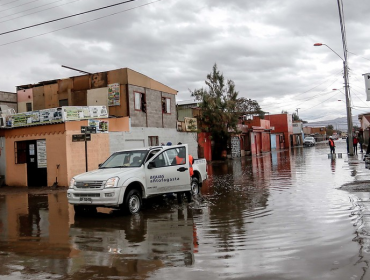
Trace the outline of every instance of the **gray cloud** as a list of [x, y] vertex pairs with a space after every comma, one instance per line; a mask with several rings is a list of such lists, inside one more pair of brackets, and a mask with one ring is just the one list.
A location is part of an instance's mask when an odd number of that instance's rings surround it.
[[[336, 1], [311, 0], [306, 2], [290, 0], [285, 1], [269, 0], [230, 1], [212, 0], [186, 1], [166, 0], [84, 24], [82, 22], [90, 20], [144, 4], [149, 1], [139, 0], [133, 3], [0, 37], [0, 45], [49, 32], [75, 24], [81, 25], [0, 47], [0, 57], [3, 66], [0, 78], [0, 90], [11, 91], [18, 85], [78, 75], [78, 73], [61, 67], [65, 65], [92, 72], [97, 72], [126, 67], [131, 68], [178, 90], [178, 99], [190, 99], [189, 90], [203, 87], [206, 76], [216, 62], [227, 79], [233, 79], [240, 95], [257, 100], [265, 111], [280, 113], [282, 107], [292, 114], [299, 105], [301, 117], [311, 118], [329, 115], [336, 112], [345, 116], [345, 110], [338, 105], [338, 96], [323, 102], [332, 88], [343, 88], [342, 61], [326, 47], [312, 47], [315, 42], [326, 43], [342, 57], [343, 53], [338, 13]], [[369, 71], [370, 40], [366, 34], [369, 18], [370, 4], [364, 1], [350, 2], [346, 0], [344, 4], [348, 49], [357, 55], [348, 54], [351, 71], [350, 81], [353, 85], [353, 103], [366, 107], [362, 74]], [[98, 1], [81, 0], [58, 8], [23, 17], [19, 19], [0, 23], [0, 31], [5, 31], [120, 2], [116, 0]], [[1, 13], [4, 7], [0, 7], [0, 15], [8, 15], [49, 2], [41, 1]], [[299, 100], [302, 96], [306, 97], [306, 101]]]

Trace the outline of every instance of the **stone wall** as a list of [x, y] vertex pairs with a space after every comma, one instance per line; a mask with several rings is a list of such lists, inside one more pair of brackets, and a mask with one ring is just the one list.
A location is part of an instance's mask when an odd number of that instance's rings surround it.
[[[136, 86], [132, 85], [129, 85], [129, 103], [131, 123], [132, 127], [143, 127], [166, 128], [176, 128], [177, 123], [176, 106], [175, 96], [176, 95]], [[145, 94], [146, 104], [146, 113], [140, 110], [135, 110], [135, 92], [139, 92]], [[168, 114], [162, 114], [162, 97], [171, 98], [171, 112]]]

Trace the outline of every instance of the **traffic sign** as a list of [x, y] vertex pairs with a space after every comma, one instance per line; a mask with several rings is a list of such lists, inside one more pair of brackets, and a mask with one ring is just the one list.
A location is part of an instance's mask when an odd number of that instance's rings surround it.
[[91, 134], [76, 134], [72, 135], [72, 142], [78, 142], [85, 141], [85, 135], [86, 137], [86, 141], [91, 141]]
[[96, 127], [94, 126], [81, 126], [81, 133], [91, 133], [95, 134], [96, 132]]

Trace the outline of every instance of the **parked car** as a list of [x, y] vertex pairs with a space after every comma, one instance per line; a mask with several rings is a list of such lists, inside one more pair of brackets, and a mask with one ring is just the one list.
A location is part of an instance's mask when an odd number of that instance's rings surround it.
[[316, 143], [315, 138], [313, 137], [305, 137], [303, 143], [304, 146], [314, 146]]
[[103, 207], [118, 208], [126, 211], [132, 214], [139, 212], [142, 206], [142, 200], [147, 198], [168, 193], [176, 193], [179, 201], [180, 202], [184, 193], [189, 201], [192, 196], [198, 194], [203, 183], [207, 178], [206, 159], [194, 159], [193, 167], [194, 174], [190, 178], [189, 168], [188, 145], [176, 145], [174, 146], [162, 146], [120, 151], [112, 154], [98, 169], [78, 175], [72, 178], [67, 192], [68, 202], [74, 206], [76, 215], [85, 212], [96, 212], [96, 207]]

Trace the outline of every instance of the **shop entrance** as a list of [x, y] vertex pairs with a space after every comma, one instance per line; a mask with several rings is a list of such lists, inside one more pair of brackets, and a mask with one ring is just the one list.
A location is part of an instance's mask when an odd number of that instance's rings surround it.
[[27, 183], [28, 187], [34, 187], [47, 186], [47, 179], [46, 156], [46, 140], [33, 140], [31, 141], [26, 141], [27, 149]]

